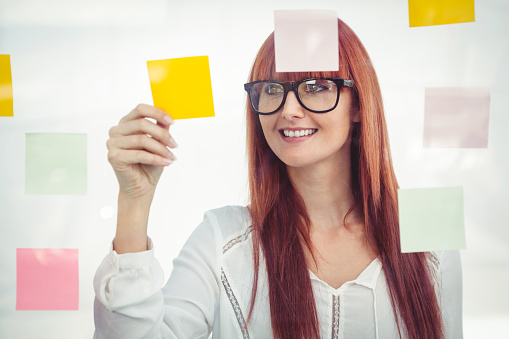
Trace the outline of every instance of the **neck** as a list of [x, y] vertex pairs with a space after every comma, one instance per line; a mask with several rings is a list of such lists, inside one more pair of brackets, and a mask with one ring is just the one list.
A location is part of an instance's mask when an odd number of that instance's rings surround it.
[[[288, 173], [293, 185], [302, 198], [311, 221], [311, 231], [320, 230], [331, 230], [345, 227], [345, 216], [351, 208], [354, 203], [354, 198], [351, 185], [351, 170], [349, 156], [347, 161], [329, 161], [325, 163], [314, 164], [312, 167], [287, 167]], [[358, 221], [358, 211], [354, 210], [349, 216], [349, 220]]]

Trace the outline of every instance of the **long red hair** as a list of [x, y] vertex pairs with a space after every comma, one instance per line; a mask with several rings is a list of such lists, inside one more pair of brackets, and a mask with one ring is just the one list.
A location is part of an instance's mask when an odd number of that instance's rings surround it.
[[[383, 267], [399, 333], [411, 339], [422, 338], [443, 338], [443, 328], [440, 309], [434, 287], [429, 253], [401, 253], [399, 230], [397, 193], [398, 186], [391, 159], [381, 93], [376, 74], [368, 54], [356, 34], [338, 18], [339, 52], [339, 72], [275, 73], [274, 38], [272, 33], [262, 46], [253, 65], [249, 81], [273, 79], [291, 81], [314, 77], [335, 77], [355, 80], [355, 87], [352, 92], [361, 113], [361, 122], [354, 124], [352, 135], [351, 162], [352, 170], [352, 189], [356, 201], [351, 210], [358, 207], [363, 214], [365, 230], [375, 241]], [[258, 117], [247, 102], [247, 138], [252, 225], [253, 231], [255, 276], [248, 320], [252, 314], [258, 282], [258, 272], [260, 268], [260, 247], [263, 251], [268, 275], [270, 310], [274, 338], [319, 338], [318, 317], [305, 256], [304, 245], [313, 254], [309, 231], [310, 220], [303, 201], [291, 183], [286, 170], [286, 165], [276, 157], [265, 140]]]

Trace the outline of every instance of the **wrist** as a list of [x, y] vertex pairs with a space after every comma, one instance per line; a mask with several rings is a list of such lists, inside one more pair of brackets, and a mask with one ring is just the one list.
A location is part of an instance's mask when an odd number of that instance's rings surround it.
[[122, 203], [128, 204], [133, 207], [137, 208], [138, 207], [150, 207], [152, 201], [156, 190], [144, 190], [144, 192], [133, 193], [130, 189], [125, 190], [120, 187], [118, 196], [119, 204]]
[[119, 194], [118, 203], [117, 226], [114, 242], [114, 248], [117, 253], [121, 254], [123, 253], [138, 252], [147, 250], [147, 237], [148, 219], [153, 195], [149, 196], [142, 196], [134, 198], [121, 192]]

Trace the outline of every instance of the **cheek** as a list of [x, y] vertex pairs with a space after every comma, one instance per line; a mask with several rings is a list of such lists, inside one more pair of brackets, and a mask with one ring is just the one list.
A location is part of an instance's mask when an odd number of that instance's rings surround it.
[[341, 112], [346, 114], [341, 114], [334, 119], [322, 125], [324, 129], [327, 133], [323, 134], [330, 137], [331, 147], [336, 147], [345, 143], [349, 139], [352, 130], [353, 124], [347, 112]]
[[350, 91], [343, 88], [340, 95], [340, 101], [338, 105], [343, 110], [349, 114], [349, 119], [353, 122], [359, 122], [360, 120], [360, 110], [356, 101]]
[[271, 139], [271, 134], [273, 131], [274, 127], [274, 123], [271, 118], [273, 116], [262, 116], [262, 114], [259, 118], [262, 130], [266, 140], [269, 141], [270, 137]]

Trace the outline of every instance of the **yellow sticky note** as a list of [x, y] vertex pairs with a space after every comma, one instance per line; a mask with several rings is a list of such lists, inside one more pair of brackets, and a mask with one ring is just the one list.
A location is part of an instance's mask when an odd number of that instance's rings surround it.
[[0, 55], [0, 116], [13, 116], [13, 96], [12, 79], [10, 61], [10, 55]]
[[471, 22], [475, 22], [475, 17], [474, 0], [408, 0], [409, 14], [409, 21], [410, 27], [438, 25], [458, 23]]
[[157, 107], [164, 110], [174, 119], [182, 119], [206, 117], [214, 117], [214, 111], [208, 56], [200, 56], [196, 57], [192, 57], [147, 61], [147, 65], [154, 104]]

